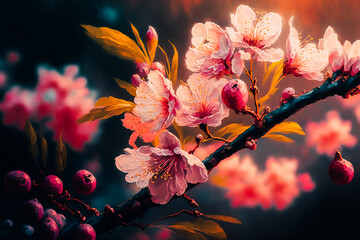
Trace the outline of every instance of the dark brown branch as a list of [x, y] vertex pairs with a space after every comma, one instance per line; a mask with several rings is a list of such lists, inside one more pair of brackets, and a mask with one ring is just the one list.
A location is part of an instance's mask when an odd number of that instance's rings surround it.
[[[283, 104], [279, 107], [266, 115], [263, 119], [263, 127], [260, 128], [253, 125], [231, 142], [223, 145], [210, 155], [203, 162], [209, 172], [223, 160], [240, 150], [246, 148], [246, 142], [250, 139], [259, 139], [272, 128], [276, 125], [282, 122], [306, 106], [322, 100], [328, 97], [336, 95], [342, 96], [343, 98], [347, 97], [349, 92], [356, 88], [360, 83], [360, 73], [352, 77], [342, 77], [337, 80], [337, 79], [341, 72], [335, 72], [332, 77], [327, 79], [322, 85], [311, 90]], [[115, 215], [119, 213], [122, 217], [122, 221], [128, 223], [137, 218], [142, 216], [149, 209], [161, 206], [152, 202], [149, 190], [146, 187], [127, 201], [115, 207]], [[86, 222], [90, 224], [95, 228], [97, 234], [99, 235], [110, 230], [120, 224], [113, 218], [106, 217], [102, 214], [98, 217], [93, 217]], [[63, 238], [66, 239], [66, 235], [69, 231], [68, 230], [63, 232]], [[187, 189], [188, 190], [192, 189], [195, 185], [189, 185]]]

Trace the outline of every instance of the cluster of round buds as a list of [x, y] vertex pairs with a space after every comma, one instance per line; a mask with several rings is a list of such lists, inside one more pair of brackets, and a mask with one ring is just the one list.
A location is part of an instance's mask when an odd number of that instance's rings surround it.
[[241, 112], [246, 106], [248, 99], [248, 92], [247, 87], [244, 81], [238, 79], [234, 79], [229, 81], [228, 81], [226, 85], [223, 88], [221, 94], [222, 100], [225, 105], [229, 108], [234, 110], [237, 113]]

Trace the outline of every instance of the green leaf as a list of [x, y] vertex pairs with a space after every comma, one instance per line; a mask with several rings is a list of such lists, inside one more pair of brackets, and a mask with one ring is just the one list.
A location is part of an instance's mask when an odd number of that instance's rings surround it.
[[294, 140], [290, 139], [290, 138], [280, 134], [268, 133], [263, 136], [263, 137], [272, 139], [273, 140], [281, 142], [294, 142]]
[[141, 48], [147, 59], [147, 63], [150, 64], [151, 62], [144, 44], [139, 35], [138, 31], [132, 23], [130, 22], [132, 30], [138, 44]]
[[178, 65], [178, 52], [175, 46], [170, 42], [174, 50], [174, 53], [170, 70], [170, 74], [169, 78], [172, 82], [174, 87], [176, 86], [177, 81]]
[[56, 150], [55, 165], [55, 169], [58, 176], [65, 168], [67, 163], [67, 153], [66, 148], [62, 140], [61, 133], [59, 139], [57, 142]]
[[130, 83], [123, 81], [117, 78], [115, 78], [115, 80], [118, 85], [119, 86], [127, 91], [130, 95], [135, 96], [136, 96], [136, 87]]
[[241, 134], [251, 126], [248, 126], [237, 123], [233, 123], [224, 127], [217, 131], [216, 135], [220, 137], [224, 137], [225, 135], [230, 134], [227, 138], [227, 140], [231, 139], [235, 137], [236, 137]]
[[88, 25], [82, 25], [82, 27], [86, 29], [87, 35], [99, 44], [109, 53], [117, 56], [125, 60], [131, 60], [135, 62], [148, 62], [148, 57], [145, 55], [136, 42], [124, 34], [116, 30], [105, 27], [95, 27]]
[[44, 168], [47, 169], [46, 165], [48, 153], [47, 141], [46, 140], [43, 136], [42, 138], [41, 153], [41, 160]]
[[204, 215], [205, 217], [210, 218], [221, 221], [235, 224], [242, 224], [242, 222], [235, 218], [229, 216], [219, 215]]

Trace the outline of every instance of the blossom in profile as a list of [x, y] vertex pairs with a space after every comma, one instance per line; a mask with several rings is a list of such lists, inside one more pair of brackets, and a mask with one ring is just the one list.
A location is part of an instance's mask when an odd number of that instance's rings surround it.
[[320, 39], [318, 44], [320, 49], [322, 49], [327, 52], [328, 56], [329, 63], [333, 71], [341, 70], [346, 73], [350, 73], [351, 76], [353, 76], [360, 71], [360, 40], [355, 41], [352, 45], [348, 40], [342, 46], [337, 37], [337, 35], [332, 27], [329, 26], [326, 30], [323, 39]]
[[116, 167], [127, 174], [125, 178], [127, 182], [131, 183], [136, 182], [137, 186], [143, 188], [148, 186], [151, 196], [153, 202], [159, 204], [166, 204], [175, 194], [179, 196], [184, 193], [189, 183], [195, 184], [207, 181], [208, 177], [207, 170], [202, 162], [195, 156], [181, 149], [180, 143], [176, 136], [166, 131], [159, 134], [159, 147], [142, 146], [136, 150], [127, 148], [125, 150], [126, 154], [123, 154], [115, 158]]
[[18, 127], [18, 128], [22, 130], [24, 129], [26, 120], [30, 118], [34, 111], [34, 93], [28, 90], [21, 89], [20, 87], [13, 87], [5, 94], [4, 99], [0, 104], [0, 109], [4, 114], [3, 119], [3, 123], [7, 125], [14, 125]]
[[280, 49], [268, 48], [279, 38], [282, 27], [281, 16], [273, 12], [257, 15], [249, 6], [243, 5], [239, 5], [235, 13], [230, 15], [232, 24], [235, 28], [229, 27], [226, 30], [235, 47], [240, 48], [251, 54], [253, 60], [274, 62], [279, 61], [283, 58], [283, 51]]
[[260, 205], [266, 210], [273, 206], [279, 210], [283, 210], [291, 204], [295, 198], [299, 196], [302, 190], [304, 192], [313, 190], [315, 186], [309, 174], [307, 173], [297, 174], [298, 164], [298, 160], [294, 158], [278, 157], [280, 158], [270, 157], [268, 158], [265, 165], [265, 170], [261, 171], [251, 157], [247, 156], [240, 159], [239, 155], [233, 155], [219, 164], [216, 174], [211, 177], [211, 182], [227, 189], [226, 197], [231, 200], [231, 206], [236, 207], [254, 207]]
[[148, 76], [148, 81], [141, 83], [137, 89], [136, 94], [134, 101], [136, 105], [134, 109], [133, 108], [133, 113], [141, 119], [141, 122], [154, 123], [152, 129], [151, 127], [151, 132], [157, 132], [168, 127], [172, 124], [177, 112], [181, 109], [181, 103], [176, 96], [174, 91], [172, 85], [171, 81], [163, 76], [159, 71], [155, 70], [150, 72]]
[[317, 153], [321, 154], [325, 154], [329, 156], [333, 156], [336, 150], [340, 150], [343, 146], [350, 147], [354, 147], [357, 142], [357, 138], [350, 133], [352, 126], [351, 121], [343, 121], [340, 117], [338, 112], [334, 110], [327, 112], [325, 121], [317, 122], [311, 122], [307, 123], [306, 128], [306, 144], [310, 147], [315, 147]]
[[223, 118], [229, 117], [229, 109], [225, 107], [221, 100], [221, 90], [228, 80], [222, 78], [218, 80], [214, 78], [207, 80], [202, 79], [198, 74], [191, 75], [186, 84], [180, 85], [176, 93], [182, 104], [182, 110], [177, 114], [176, 121], [179, 126], [183, 126], [196, 127], [202, 124], [215, 127], [220, 125]]
[[187, 68], [193, 72], [201, 73], [202, 75], [210, 77], [220, 77], [224, 74], [231, 73], [231, 60], [234, 50], [232, 43], [228, 35], [221, 27], [214, 23], [209, 21], [204, 24], [202, 23], [196, 23], [192, 29], [192, 37], [191, 42], [193, 46], [190, 47], [186, 54], [186, 62]]
[[293, 22], [294, 18], [292, 16], [289, 21], [290, 31], [286, 44], [287, 61], [285, 63], [283, 71], [284, 75], [289, 75], [300, 76], [305, 78], [309, 80], [315, 80], [319, 81], [323, 80], [323, 73], [321, 73], [328, 64], [327, 55], [325, 51], [317, 48], [316, 44], [312, 43], [307, 43], [304, 47], [300, 39], [298, 31], [293, 27]]
[[151, 132], [151, 130], [154, 126], [155, 122], [148, 122], [150, 123], [145, 122], [141, 122], [140, 118], [130, 113], [126, 113], [125, 112], [123, 120], [122, 118], [123, 125], [124, 127], [133, 131], [133, 132], [130, 137], [129, 142], [129, 143], [133, 148], [137, 149], [137, 147], [135, 143], [138, 137], [140, 137], [143, 141], [147, 143], [152, 142], [159, 133], [157, 132]]

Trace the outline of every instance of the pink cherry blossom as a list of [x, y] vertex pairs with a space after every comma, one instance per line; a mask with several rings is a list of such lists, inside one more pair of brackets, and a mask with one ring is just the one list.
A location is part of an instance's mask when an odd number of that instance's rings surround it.
[[137, 89], [136, 94], [134, 101], [136, 104], [135, 108], [133, 109], [133, 113], [141, 119], [141, 122], [145, 122], [149, 123], [153, 122], [155, 123], [151, 129], [151, 132], [157, 132], [170, 126], [175, 118], [176, 114], [181, 108], [181, 103], [176, 96], [174, 91], [172, 85], [171, 81], [163, 76], [159, 71], [155, 70], [150, 72], [148, 76], [148, 81], [141, 83]]
[[184, 126], [195, 127], [201, 124], [206, 124], [209, 126], [219, 126], [224, 118], [229, 116], [229, 110], [223, 104], [221, 100], [221, 88], [227, 83], [226, 79], [217, 80], [213, 78], [209, 80], [205, 80], [197, 74], [191, 75], [186, 84], [180, 85], [176, 93], [182, 103], [183, 107], [176, 118], [176, 121], [179, 126]]
[[323, 74], [320, 72], [326, 67], [328, 63], [327, 59], [326, 52], [317, 48], [317, 46], [313, 43], [308, 43], [304, 46], [302, 46], [302, 42], [300, 40], [298, 32], [293, 26], [293, 17], [291, 17], [289, 21], [290, 31], [286, 44], [287, 60], [285, 63], [283, 71], [284, 75], [290, 75], [301, 76], [307, 79], [312, 80], [316, 80], [320, 81], [323, 80]]
[[307, 123], [306, 128], [306, 144], [310, 147], [315, 147], [317, 153], [321, 154], [325, 154], [332, 157], [336, 151], [336, 150], [340, 150], [342, 146], [350, 147], [354, 147], [357, 142], [357, 138], [350, 133], [352, 126], [351, 121], [343, 121], [340, 117], [338, 112], [334, 110], [327, 112], [325, 121], [317, 122], [311, 122]]
[[249, 6], [243, 5], [239, 5], [235, 13], [230, 15], [231, 19], [231, 22], [235, 28], [228, 27], [226, 30], [234, 43], [235, 47], [242, 48], [252, 56], [252, 60], [276, 62], [283, 58], [283, 52], [281, 49], [267, 48], [270, 46], [277, 40], [281, 32], [282, 26], [281, 16], [272, 12], [258, 16]]
[[0, 88], [4, 87], [6, 85], [7, 81], [7, 74], [4, 72], [0, 71]]
[[226, 160], [220, 163], [216, 170], [216, 174], [211, 177], [211, 182], [227, 189], [226, 197], [230, 199], [232, 207], [254, 207], [260, 204], [264, 209], [268, 209], [274, 205], [278, 210], [282, 210], [289, 206], [296, 197], [300, 195], [301, 191], [309, 191], [313, 190], [315, 186], [308, 173], [297, 175], [298, 164], [298, 160], [294, 158], [278, 157], [280, 158], [269, 157], [266, 162], [264, 171], [260, 171], [258, 167], [251, 157], [247, 156], [240, 159], [239, 155], [233, 155]]
[[[186, 64], [188, 69], [194, 72], [198, 72], [205, 76], [214, 77], [221, 77], [223, 74], [231, 72], [231, 60], [234, 50], [232, 43], [228, 35], [221, 27], [214, 23], [209, 21], [204, 24], [200, 23], [195, 24], [192, 29], [192, 37], [191, 42], [193, 46], [189, 48], [186, 54]], [[237, 65], [242, 64], [241, 60], [237, 59]], [[241, 71], [237, 72], [241, 74], [243, 66], [241, 66]]]
[[134, 131], [131, 135], [129, 140], [129, 144], [134, 148], [137, 149], [135, 142], [139, 136], [140, 137], [141, 137], [144, 142], [152, 142], [155, 138], [155, 137], [159, 135], [159, 132], [151, 132], [151, 130], [154, 126], [157, 123], [153, 121], [148, 123], [146, 122], [141, 122], [140, 118], [130, 113], [125, 113], [124, 115], [124, 119], [122, 119], [123, 125], [124, 127], [133, 131]]
[[353, 76], [360, 71], [360, 40], [355, 41], [352, 45], [349, 41], [345, 41], [344, 45], [341, 45], [333, 28], [329, 26], [326, 30], [325, 34], [323, 39], [320, 39], [319, 44], [318, 43], [320, 49], [324, 49], [328, 54], [329, 63], [333, 71], [341, 70], [345, 72], [345, 73], [349, 73]]
[[24, 130], [26, 120], [32, 116], [34, 108], [34, 93], [28, 90], [24, 90], [19, 87], [13, 87], [6, 93], [3, 102], [0, 103], [0, 109], [4, 114], [3, 123], [7, 125], [16, 125], [19, 129]]
[[143, 188], [148, 186], [153, 202], [159, 204], [166, 204], [175, 194], [179, 196], [185, 193], [188, 183], [201, 183], [207, 181], [208, 175], [207, 171], [203, 163], [193, 155], [181, 149], [179, 139], [169, 132], [165, 131], [159, 135], [159, 147], [143, 146], [136, 150], [127, 148], [125, 150], [126, 154], [123, 154], [115, 158], [115, 164], [120, 171], [127, 173], [125, 180], [130, 183], [136, 182], [137, 186]]

